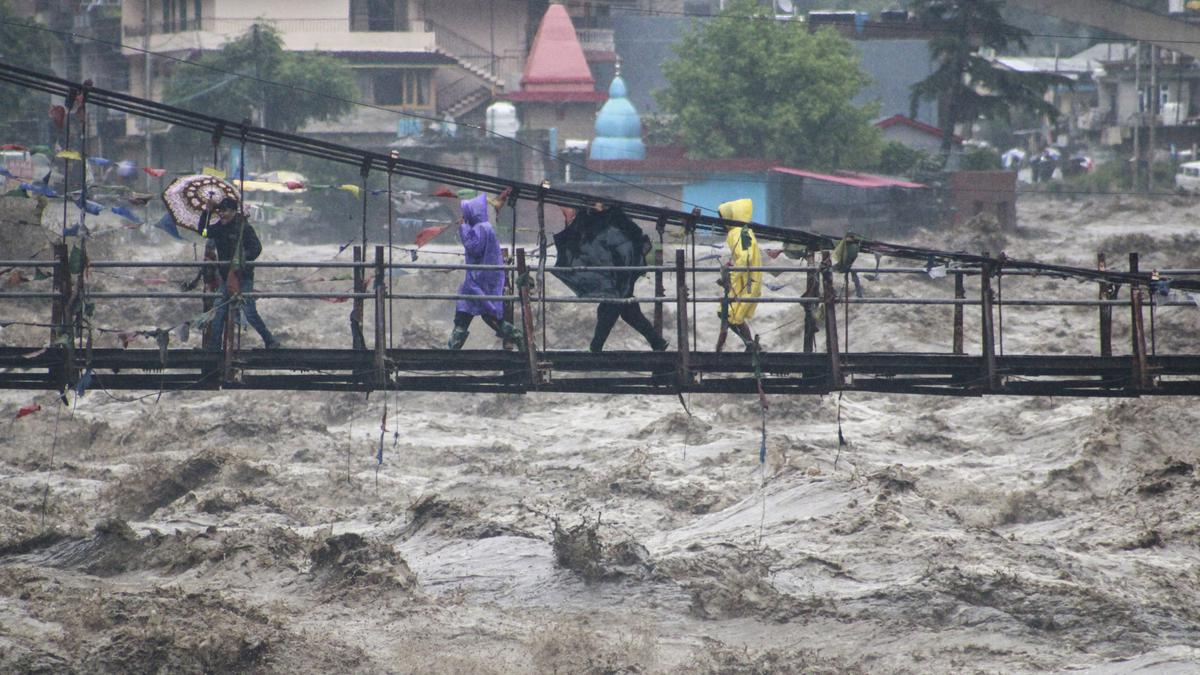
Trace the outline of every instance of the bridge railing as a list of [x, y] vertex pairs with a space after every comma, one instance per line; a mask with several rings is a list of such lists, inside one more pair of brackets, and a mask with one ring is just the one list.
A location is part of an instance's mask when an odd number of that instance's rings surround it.
[[[965, 308], [980, 312], [980, 351], [985, 363], [995, 360], [997, 336], [1003, 353], [1003, 311], [1005, 307], [1059, 307], [1099, 309], [1101, 355], [1112, 355], [1113, 307], [1130, 308], [1131, 351], [1137, 371], [1149, 379], [1145, 366], [1147, 355], [1155, 353], [1155, 308], [1200, 305], [1196, 299], [1158, 298], [1135, 285], [1123, 299], [1103, 283], [1096, 298], [1011, 297], [993, 291], [1003, 277], [1028, 278], [1039, 276], [1029, 271], [958, 267], [939, 270], [954, 281], [954, 297], [860, 297], [849, 292], [851, 272], [844, 272], [839, 291], [827, 251], [820, 263], [732, 268], [726, 265], [686, 265], [683, 250], [677, 250], [676, 265], [657, 264], [634, 267], [553, 267], [554, 272], [636, 272], [654, 275], [655, 294], [620, 298], [551, 295], [531, 282], [536, 271], [525, 265], [525, 251], [519, 248], [513, 261], [502, 265], [384, 262], [382, 246], [376, 248], [374, 261], [363, 260], [362, 250], [355, 250], [355, 261], [255, 261], [256, 269], [338, 269], [353, 272], [352, 290], [320, 291], [258, 290], [243, 295], [258, 300], [286, 299], [354, 301], [350, 324], [353, 349], [370, 350], [364, 330], [364, 307], [369, 300], [375, 307], [374, 349], [379, 378], [386, 378], [393, 301], [423, 301], [488, 300], [504, 302], [523, 327], [531, 381], [537, 383], [539, 355], [548, 349], [544, 331], [539, 345], [535, 326], [546, 324], [546, 305], [613, 303], [652, 303], [655, 309], [655, 330], [663, 337], [663, 308], [672, 306], [676, 317], [675, 338], [678, 378], [689, 379], [688, 353], [699, 351], [699, 338], [694, 322], [697, 305], [720, 305], [731, 302], [796, 306], [804, 312], [804, 353], [817, 351], [816, 334], [825, 329], [825, 351], [836, 379], [843, 354], [849, 352], [850, 307], [893, 305], [952, 307], [951, 354], [965, 355]], [[0, 260], [0, 269], [54, 268], [53, 289], [45, 291], [0, 290], [0, 303], [19, 300], [49, 300], [49, 321], [38, 325], [50, 328], [50, 345], [75, 342], [81, 349], [91, 324], [89, 303], [112, 300], [199, 301], [207, 311], [223, 297], [214, 291], [91, 291], [84, 270], [182, 269], [202, 273], [223, 264], [216, 261], [87, 261], [83, 269], [77, 260], [74, 268], [64, 245], [57, 245], [56, 260]], [[508, 280], [506, 293], [490, 296], [388, 290], [386, 281], [393, 272], [465, 271], [473, 270], [503, 270]], [[688, 283], [699, 286], [714, 277], [748, 271], [806, 274], [807, 286], [803, 294], [774, 294], [752, 298], [732, 298], [723, 294], [699, 294]], [[227, 314], [226, 325], [207, 332], [201, 343], [224, 353], [225, 371], [232, 370], [240, 342], [233, 311]], [[928, 267], [883, 267], [854, 270], [854, 274], [932, 276]], [[1200, 276], [1200, 270], [1176, 269], [1161, 271], [1173, 277]], [[964, 281], [968, 277], [978, 281], [977, 297], [967, 297]], [[1142, 316], [1146, 305], [1150, 305], [1149, 350]], [[675, 294], [668, 295], [664, 277], [674, 277]], [[997, 377], [993, 368], [984, 373], [989, 383]], [[134, 332], [144, 335], [161, 333], [162, 328]], [[993, 313], [1000, 314], [999, 332], [993, 320]], [[542, 303], [541, 313], [535, 311], [534, 303]], [[12, 313], [0, 311], [0, 318]]]

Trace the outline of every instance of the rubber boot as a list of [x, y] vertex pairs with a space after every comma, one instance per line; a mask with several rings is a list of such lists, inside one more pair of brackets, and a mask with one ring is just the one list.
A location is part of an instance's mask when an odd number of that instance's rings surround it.
[[497, 336], [503, 339], [512, 341], [516, 343], [518, 351], [525, 351], [524, 335], [521, 330], [509, 322], [504, 321], [500, 323], [499, 327], [496, 332]]
[[463, 347], [468, 337], [469, 333], [466, 328], [459, 327], [455, 327], [448, 342], [447, 348], [451, 350], [458, 350]]
[[748, 326], [744, 324], [730, 324], [729, 328], [743, 341], [746, 352], [751, 352], [757, 350], [757, 345]]

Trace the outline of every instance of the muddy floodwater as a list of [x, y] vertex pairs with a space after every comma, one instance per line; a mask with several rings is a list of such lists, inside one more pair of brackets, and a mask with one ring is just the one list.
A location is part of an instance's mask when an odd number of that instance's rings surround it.
[[[1200, 662], [1200, 409], [1195, 398], [1090, 399], [1018, 397], [946, 398], [869, 394], [769, 397], [766, 462], [759, 464], [761, 409], [755, 396], [669, 396], [394, 394], [106, 391], [99, 372], [89, 391], [63, 405], [54, 392], [0, 391], [0, 672], [525, 673], [1198, 673]], [[1019, 230], [1001, 233], [983, 224], [913, 234], [905, 243], [1091, 267], [1102, 251], [1117, 268], [1136, 250], [1143, 269], [1200, 268], [1200, 203], [1189, 199], [1107, 199], [1022, 202]], [[850, 351], [949, 351], [952, 328], [948, 306], [856, 305], [850, 310]], [[1097, 354], [1096, 308], [1012, 307], [1001, 318], [1004, 353]], [[348, 345], [347, 304], [264, 299], [259, 310], [286, 347]], [[445, 344], [454, 311], [450, 302], [404, 302], [394, 308], [394, 341], [405, 348]], [[106, 258], [191, 260], [193, 246], [117, 226], [95, 235], [95, 254]], [[170, 327], [198, 312], [194, 302], [98, 304], [96, 324], [115, 329]], [[1200, 306], [1157, 307], [1152, 336], [1159, 353], [1200, 353]], [[798, 307], [769, 303], [752, 320], [768, 353], [800, 349], [804, 335]], [[952, 278], [884, 275], [862, 281], [868, 297], [953, 297]], [[553, 348], [586, 349], [595, 317], [590, 306], [554, 305], [547, 330]], [[1004, 278], [1004, 297], [1097, 297], [1097, 284], [1049, 278]], [[348, 290], [335, 273], [269, 269], [256, 278], [258, 289]], [[265, 260], [330, 260], [338, 245], [287, 243], [286, 231], [263, 231]], [[160, 290], [183, 271], [94, 271], [95, 288]], [[452, 293], [462, 273], [424, 272], [395, 276], [396, 289]], [[8, 217], [4, 257], [37, 251], [45, 235]], [[0, 345], [44, 345], [45, 328], [15, 324], [0, 330]], [[2, 319], [44, 323], [49, 312], [32, 300], [0, 305]], [[620, 323], [607, 349], [646, 349], [641, 337]], [[1128, 312], [1115, 311], [1113, 342], [1118, 355], [1129, 351]], [[769, 278], [785, 295], [803, 292], [803, 273], [783, 273]], [[715, 312], [701, 308], [699, 334], [708, 349], [718, 334]], [[498, 340], [476, 324], [466, 348], [495, 348]], [[450, 241], [421, 254], [421, 261], [455, 260]], [[967, 309], [968, 352], [980, 325]], [[19, 408], [36, 403], [42, 410], [15, 420]], [[867, 273], [876, 262], [865, 255], [855, 268]], [[138, 338], [129, 347], [153, 349], [154, 340]], [[118, 337], [104, 332], [96, 344], [114, 346]], [[261, 346], [251, 330], [244, 346]]]

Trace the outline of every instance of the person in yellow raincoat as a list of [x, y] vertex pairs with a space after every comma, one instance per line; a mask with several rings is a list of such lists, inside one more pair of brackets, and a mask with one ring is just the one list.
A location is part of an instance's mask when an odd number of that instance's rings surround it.
[[[752, 229], [748, 225], [729, 229], [726, 240], [731, 254], [727, 293], [728, 302], [722, 305], [723, 318], [730, 329], [742, 339], [748, 351], [754, 348], [755, 340], [747, 322], [755, 313], [758, 303], [741, 300], [760, 297], [762, 292], [762, 271], [740, 271], [736, 268], [761, 266], [761, 252]], [[751, 199], [740, 199], [720, 204], [718, 211], [721, 218], [750, 224], [753, 214], [753, 203]], [[721, 351], [725, 336], [723, 330], [717, 344], [717, 351]]]

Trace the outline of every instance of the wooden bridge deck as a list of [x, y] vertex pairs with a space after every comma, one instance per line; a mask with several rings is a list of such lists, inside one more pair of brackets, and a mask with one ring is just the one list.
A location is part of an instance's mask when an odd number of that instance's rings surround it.
[[[613, 352], [559, 351], [536, 352], [538, 374], [532, 375], [525, 352], [494, 350], [387, 349], [385, 380], [377, 376], [373, 351], [345, 349], [294, 349], [238, 351], [231, 359], [231, 370], [225, 371], [222, 353], [190, 349], [160, 351], [156, 349], [95, 349], [90, 354], [57, 346], [43, 351], [0, 346], [0, 388], [50, 390], [63, 389], [91, 370], [90, 387], [114, 390], [193, 390], [238, 389], [313, 391], [364, 391], [386, 390], [513, 393], [590, 393], [672, 395], [679, 393], [756, 393], [756, 359], [749, 353], [689, 352], [687, 371], [682, 373], [678, 352]], [[1200, 355], [1147, 356], [1151, 385], [1137, 388], [1132, 356], [995, 356], [996, 379], [989, 384], [982, 356], [926, 353], [845, 353], [837, 356], [843, 382], [837, 382], [827, 353], [769, 353], [760, 355], [763, 392], [769, 394], [822, 394], [834, 391], [858, 391], [957, 396], [1007, 395], [1127, 397], [1149, 395], [1200, 395]]]

